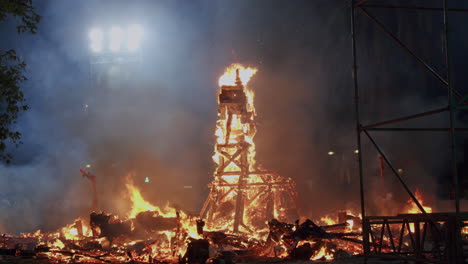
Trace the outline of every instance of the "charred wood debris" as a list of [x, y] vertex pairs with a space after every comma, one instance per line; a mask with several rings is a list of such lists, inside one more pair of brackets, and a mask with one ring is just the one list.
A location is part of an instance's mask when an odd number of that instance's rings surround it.
[[[181, 226], [178, 217], [171, 218], [155, 215], [150, 211], [139, 213], [134, 220], [120, 220], [107, 213], [91, 213], [89, 222], [93, 236], [89, 237], [82, 236], [79, 240], [69, 240], [62, 237], [57, 238], [63, 245], [62, 249], [57, 250], [40, 241], [47, 240], [44, 233], [41, 237], [35, 236], [24, 236], [16, 237], [4, 235], [0, 236], [0, 257], [4, 259], [10, 257], [26, 259], [36, 259], [61, 263], [67, 262], [80, 263], [102, 262], [113, 263], [175, 263], [167, 258], [159, 259], [157, 254], [151, 254], [148, 249], [152, 246], [158, 247], [158, 243], [162, 240], [157, 234], [162, 231], [176, 231], [175, 236], [170, 239], [171, 254], [178, 263], [183, 264], [223, 263], [227, 264], [241, 262], [262, 262], [275, 259], [308, 260], [321, 250], [337, 259], [350, 257], [353, 253], [340, 249], [340, 245], [352, 243], [361, 248], [360, 233], [344, 232], [347, 223], [324, 226], [319, 226], [309, 219], [300, 224], [298, 219], [294, 224], [282, 222], [274, 219], [268, 222], [269, 232], [266, 240], [257, 239], [241, 233], [235, 234], [218, 231], [204, 231], [205, 222], [200, 219], [196, 221], [197, 233], [204, 238], [199, 239], [191, 238], [186, 233], [178, 232]], [[83, 222], [77, 220], [75, 225], [79, 231]], [[182, 246], [186, 249], [184, 255], [178, 255]], [[148, 256], [142, 261], [142, 255]]]

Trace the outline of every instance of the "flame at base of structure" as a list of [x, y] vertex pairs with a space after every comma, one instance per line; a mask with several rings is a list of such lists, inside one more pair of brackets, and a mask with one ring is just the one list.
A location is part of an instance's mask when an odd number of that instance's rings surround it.
[[[345, 228], [347, 224], [319, 226], [308, 220], [301, 224], [291, 224], [272, 219], [268, 223], [268, 227], [264, 235], [223, 232], [216, 230], [205, 230], [204, 225], [205, 221], [169, 207], [161, 208], [150, 203], [144, 199], [139, 190], [129, 181], [126, 185], [129, 198], [133, 202], [128, 218], [121, 219], [114, 215], [102, 213], [91, 213], [89, 221], [80, 218], [56, 232], [43, 233], [39, 230], [34, 233], [26, 233], [19, 237], [3, 236], [4, 248], [17, 248], [11, 253], [19, 257], [33, 254], [38, 258], [54, 262], [87, 263], [104, 262], [187, 263], [191, 263], [201, 256], [203, 261], [197, 263], [203, 263], [209, 258], [213, 259], [226, 257], [223, 252], [229, 251], [244, 252], [244, 258], [272, 258], [315, 259], [330, 259], [344, 252], [341, 248], [350, 248], [350, 245], [335, 240], [359, 235], [349, 230], [344, 233], [333, 233], [336, 228]], [[359, 246], [353, 245], [353, 252], [360, 252]]]

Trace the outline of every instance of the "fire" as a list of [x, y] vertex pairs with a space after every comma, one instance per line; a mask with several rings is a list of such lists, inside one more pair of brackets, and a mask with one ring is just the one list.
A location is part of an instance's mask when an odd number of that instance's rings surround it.
[[[421, 192], [419, 189], [416, 189], [415, 193], [414, 194], [416, 198], [420, 203], [423, 207], [427, 214], [428, 213], [432, 213], [432, 207], [428, 206], [423, 203], [425, 203]], [[419, 213], [421, 212], [417, 205], [416, 205], [412, 199], [409, 199], [407, 203], [407, 207], [406, 212], [412, 214]]]
[[[127, 177], [127, 182], [125, 185], [132, 204], [131, 210], [128, 215], [128, 218], [135, 218], [139, 213], [149, 211], [161, 216], [169, 218], [173, 218], [177, 217], [180, 218], [180, 223], [183, 230], [187, 233], [189, 237], [200, 239], [201, 238], [197, 231], [195, 220], [197, 219], [191, 219], [188, 215], [181, 211], [177, 213], [176, 209], [172, 208], [167, 205], [162, 209], [160, 207], [156, 206], [145, 200], [141, 194], [140, 190], [134, 185], [132, 179], [131, 181], [132, 176]], [[164, 233], [169, 241], [173, 235], [174, 236], [173, 232], [166, 231], [162, 233]]]
[[336, 219], [334, 219], [329, 216], [323, 216], [325, 217], [321, 217], [320, 220], [320, 221], [326, 225], [332, 225], [337, 224], [337, 223]]
[[[217, 144], [235, 144], [239, 143], [239, 137], [244, 136], [243, 140], [250, 144], [248, 154], [249, 166], [250, 170], [253, 170], [255, 165], [255, 147], [253, 139], [256, 132], [254, 128], [248, 123], [242, 120], [243, 116], [240, 114], [232, 114], [230, 124], [228, 119], [222, 119], [218, 120], [215, 133], [217, 138], [216, 140]], [[240, 84], [244, 86], [244, 91], [247, 99], [246, 110], [251, 113], [250, 120], [254, 120], [255, 113], [254, 100], [254, 93], [247, 88], [247, 84], [257, 71], [257, 69], [249, 67], [245, 67], [239, 64], [233, 64], [226, 69], [224, 74], [219, 79], [219, 86], [234, 86], [238, 84], [236, 81], [238, 76], [241, 82]], [[239, 171], [239, 166], [235, 162], [231, 161], [225, 169], [227, 171]], [[213, 157], [214, 161], [219, 165], [220, 154], [216, 149]], [[233, 183], [238, 181], [238, 176], [232, 178]], [[230, 129], [229, 138], [226, 137], [227, 133], [226, 129]], [[225, 110], [224, 116], [228, 117], [227, 108]]]
[[226, 69], [224, 73], [219, 79], [218, 83], [220, 87], [224, 85], [227, 85], [232, 86], [236, 85], [236, 70], [239, 70], [239, 77], [243, 84], [246, 85], [250, 80], [253, 75], [257, 72], [257, 68], [245, 67], [240, 64], [235, 63], [231, 65]]
[[326, 260], [330, 260], [333, 259], [333, 255], [329, 253], [327, 253], [327, 247], [324, 246], [320, 248], [319, 252], [315, 254], [315, 255], [311, 257], [311, 260], [319, 260], [325, 258]]
[[84, 220], [80, 218], [78, 218], [73, 223], [62, 228], [60, 231], [61, 236], [68, 240], [76, 240], [80, 239], [84, 237], [88, 237], [92, 236], [91, 228], [88, 226], [87, 221]]
[[51, 244], [52, 249], [53, 248], [63, 249], [65, 246], [63, 242], [61, 240], [57, 239]]
[[[426, 212], [427, 213], [432, 213], [432, 207], [425, 205], [425, 204], [421, 191], [418, 189], [417, 188], [414, 194], [416, 198], [420, 203]], [[410, 214], [414, 214], [421, 213], [420, 209], [418, 207], [411, 198], [407, 201], [407, 207], [406, 212]], [[411, 223], [410, 226], [410, 230], [411, 232], [415, 232], [415, 228], [413, 223]]]
[[354, 220], [349, 219], [351, 220], [346, 220], [347, 224], [348, 224], [347, 229], [350, 231], [354, 230], [353, 229], [354, 224]]
[[132, 184], [134, 183], [126, 183], [125, 185], [130, 196], [130, 199], [132, 203], [132, 206], [131, 210], [128, 215], [128, 218], [135, 218], [138, 213], [148, 211], [155, 211], [159, 209], [148, 202], [143, 198], [139, 190]]
[[210, 184], [211, 192], [200, 214], [202, 217], [207, 216], [207, 228], [215, 230], [231, 231], [236, 233], [242, 232], [256, 235], [263, 232], [263, 235], [267, 235], [267, 227], [266, 222], [273, 218], [286, 219], [288, 213], [295, 209], [295, 193], [294, 184], [291, 179], [282, 177], [270, 171], [264, 170], [256, 163], [254, 137], [256, 133], [254, 94], [247, 85], [258, 69], [237, 64], [231, 64], [219, 79], [218, 110], [218, 118], [215, 131], [216, 141], [213, 158], [217, 166], [212, 184]]
[[167, 206], [162, 210], [158, 207], [153, 205], [144, 199], [141, 194], [139, 189], [134, 186], [133, 182], [130, 177], [127, 177], [127, 182], [125, 185], [132, 204], [131, 210], [128, 215], [128, 218], [135, 218], [138, 213], [148, 211], [156, 212], [158, 214], [165, 217], [176, 217], [176, 210]]

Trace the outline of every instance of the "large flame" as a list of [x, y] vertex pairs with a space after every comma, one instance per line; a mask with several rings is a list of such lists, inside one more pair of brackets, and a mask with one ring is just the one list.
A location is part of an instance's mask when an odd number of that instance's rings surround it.
[[217, 165], [214, 175], [214, 180], [211, 186], [211, 193], [202, 210], [202, 216], [207, 211], [208, 227], [218, 230], [248, 233], [254, 235], [262, 233], [266, 236], [268, 227], [265, 223], [273, 218], [287, 221], [296, 207], [294, 182], [289, 178], [285, 178], [275, 173], [264, 169], [255, 162], [256, 148], [254, 142], [256, 131], [254, 99], [254, 93], [247, 85], [258, 69], [237, 64], [231, 64], [219, 79], [218, 116], [215, 133], [216, 138], [213, 159]]
[[125, 184], [128, 194], [132, 203], [132, 207], [131, 210], [128, 215], [129, 218], [135, 218], [138, 213], [146, 211], [155, 211], [159, 209], [155, 206], [154, 206], [145, 200], [144, 199], [141, 194], [139, 190], [134, 186], [132, 182], [129, 182]]
[[159, 215], [166, 217], [176, 217], [176, 210], [166, 205], [164, 209], [153, 205], [144, 199], [141, 194], [139, 189], [133, 184], [131, 177], [127, 177], [127, 183], [125, 183], [126, 188], [131, 201], [132, 205], [131, 209], [128, 215], [128, 218], [135, 218], [138, 213], [147, 211], [151, 211], [156, 213]]
[[[422, 193], [419, 189], [416, 189], [415, 193], [414, 194], [416, 198], [422, 206], [426, 212], [427, 213], [432, 213], [432, 207], [425, 205], [425, 202]], [[414, 202], [411, 198], [407, 201], [406, 213], [414, 214], [421, 213], [420, 209], [419, 208]], [[410, 223], [410, 230], [411, 232], [415, 232], [415, 227], [413, 223]]]
[[[423, 207], [427, 214], [428, 213], [432, 213], [432, 207], [425, 205], [425, 202], [422, 194], [420, 190], [418, 189], [417, 188], [414, 194], [416, 198], [420, 203]], [[421, 212], [417, 205], [416, 205], [412, 199], [409, 199], [407, 203], [407, 207], [406, 212], [412, 214], [421, 213]]]
[[[254, 101], [254, 95], [253, 91], [249, 89], [247, 85], [250, 80], [256, 73], [258, 69], [251, 67], [246, 67], [237, 63], [235, 63], [230, 65], [219, 79], [218, 83], [220, 87], [224, 85], [232, 86], [236, 85], [236, 81], [237, 75], [236, 71], [239, 70], [239, 78], [244, 86], [244, 90], [247, 96], [247, 110], [255, 114]], [[253, 140], [249, 143], [253, 144]]]
[[[156, 206], [145, 200], [141, 194], [140, 190], [134, 185], [132, 180], [132, 176], [128, 176], [126, 185], [127, 191], [132, 203], [131, 209], [128, 215], [128, 218], [135, 218], [139, 213], [143, 212], [150, 211], [160, 216], [167, 217], [179, 217], [181, 226], [187, 233], [190, 237], [195, 238], [201, 238], [197, 231], [195, 220], [190, 217], [181, 210], [178, 214], [176, 209], [171, 207], [167, 204], [162, 208]], [[167, 231], [164, 233], [170, 241], [170, 237], [174, 236], [173, 232]]]
[[[252, 128], [250, 124], [242, 121], [242, 116], [233, 114], [230, 128], [231, 130], [228, 142], [225, 142], [226, 138], [227, 119], [219, 119], [217, 122], [215, 133], [217, 144], [229, 143], [230, 144], [236, 144], [239, 140], [239, 136], [244, 136], [243, 140], [250, 144], [248, 157], [249, 161], [249, 169], [254, 171], [255, 161], [255, 145], [253, 139], [256, 131]], [[219, 86], [228, 85], [232, 86], [236, 85], [237, 69], [239, 72], [239, 77], [244, 87], [244, 90], [247, 97], [247, 111], [252, 113], [250, 119], [253, 120], [255, 115], [254, 98], [254, 92], [247, 88], [247, 84], [253, 75], [257, 72], [257, 68], [245, 67], [240, 64], [232, 64], [226, 69], [224, 73], [219, 79]], [[225, 171], [239, 171], [240, 168], [233, 162], [231, 162], [225, 169]], [[214, 161], [219, 165], [219, 158], [220, 154], [215, 149], [215, 153], [213, 157]], [[237, 183], [239, 175], [231, 177], [229, 183]]]
[[235, 63], [231, 65], [225, 70], [224, 74], [220, 77], [218, 82], [219, 86], [228, 85], [232, 86], [236, 85], [236, 70], [239, 70], [239, 75], [240, 79], [245, 87], [253, 75], [257, 72], [257, 68], [248, 67], [244, 67], [243, 65]]
[[[247, 165], [249, 171], [255, 171], [255, 145], [253, 140], [256, 130], [254, 123], [255, 112], [254, 101], [254, 94], [252, 90], [248, 89], [247, 84], [258, 69], [250, 67], [246, 67], [240, 64], [233, 64], [226, 68], [225, 72], [219, 79], [219, 85], [222, 90], [224, 86], [233, 86], [242, 85], [246, 98], [246, 109], [247, 113], [236, 113], [229, 115], [228, 108], [220, 108], [219, 118], [216, 124], [215, 137], [216, 135], [216, 144], [213, 159], [218, 166], [218, 168], [222, 167], [223, 172], [233, 173], [232, 174], [223, 176], [223, 180], [228, 184], [238, 184], [241, 176], [242, 166]], [[218, 150], [217, 146], [225, 144], [242, 144], [243, 142], [248, 143], [247, 152], [247, 164], [240, 164], [241, 160], [233, 161], [228, 161], [228, 165], [222, 163], [223, 154]], [[225, 218], [226, 222], [216, 224], [216, 229], [228, 229], [233, 223], [235, 215], [234, 211], [229, 220]], [[258, 175], [250, 175], [243, 180], [247, 183], [259, 182], [263, 181]], [[226, 194], [224, 199], [234, 201], [237, 193], [233, 191]], [[240, 150], [235, 148], [224, 150], [230, 155], [234, 155], [234, 152]], [[249, 225], [250, 220], [248, 215], [244, 214], [243, 222]], [[250, 207], [259, 207], [254, 202]], [[246, 195], [254, 195], [247, 192]], [[247, 120], [245, 115], [249, 116]]]

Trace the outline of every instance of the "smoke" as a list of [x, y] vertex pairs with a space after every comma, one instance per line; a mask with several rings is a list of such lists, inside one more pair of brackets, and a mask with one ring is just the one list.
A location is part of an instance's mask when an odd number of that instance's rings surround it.
[[[258, 162], [284, 176], [293, 178], [298, 185], [302, 215], [315, 218], [338, 210], [359, 208], [359, 197], [352, 83], [348, 5], [340, 1], [296, 1], [292, 4], [281, 1], [140, 1], [135, 3], [126, 1], [68, 1], [50, 0], [37, 3], [38, 12], [44, 17], [35, 36], [17, 36], [13, 30], [8, 31], [8, 41], [2, 45], [13, 45], [28, 63], [28, 81], [24, 86], [30, 110], [22, 115], [17, 125], [23, 135], [24, 144], [14, 151], [14, 164], [0, 166], [0, 232], [16, 233], [41, 228], [52, 230], [88, 213], [91, 206], [91, 184], [79, 174], [79, 168], [91, 164], [91, 172], [97, 176], [100, 210], [124, 215], [128, 212], [129, 200], [125, 193], [124, 179], [130, 172], [136, 175], [134, 181], [142, 190], [144, 197], [154, 204], [163, 205], [168, 202], [185, 210], [197, 212], [206, 198], [214, 167], [212, 160], [216, 114], [217, 80], [225, 67], [235, 62], [257, 67], [258, 71], [249, 84], [255, 95], [258, 125], [256, 140]], [[439, 107], [443, 102], [444, 91], [400, 50], [361, 15], [358, 21], [359, 78], [362, 83], [363, 123], [369, 123]], [[431, 136], [382, 134], [375, 137], [395, 163], [403, 168], [405, 180], [412, 186], [422, 188], [424, 194], [438, 191], [438, 179], [446, 170], [447, 135]], [[91, 79], [87, 33], [91, 27], [100, 26], [104, 28], [115, 23], [141, 23], [144, 28], [143, 61], [138, 65], [124, 65], [91, 69], [101, 75], [100, 79]], [[386, 192], [379, 192], [382, 184], [378, 171], [378, 155], [366, 141], [364, 147], [369, 205], [376, 214], [381, 200], [393, 208], [404, 205], [407, 199], [387, 166], [385, 178]], [[416, 48], [418, 36], [409, 35], [416, 29], [400, 27], [410, 19], [401, 16], [393, 28]], [[441, 41], [436, 23], [428, 18], [417, 22], [429, 29], [421, 34], [428, 40]], [[443, 72], [443, 59], [438, 57], [433, 67]], [[427, 57], [434, 53], [428, 46], [417, 51]], [[431, 124], [444, 126], [442, 119], [431, 119]], [[378, 13], [391, 22], [393, 13]], [[327, 153], [331, 150], [337, 153], [331, 157]], [[428, 126], [428, 121], [422, 121], [421, 126]], [[144, 183], [146, 176], [151, 182]]]

